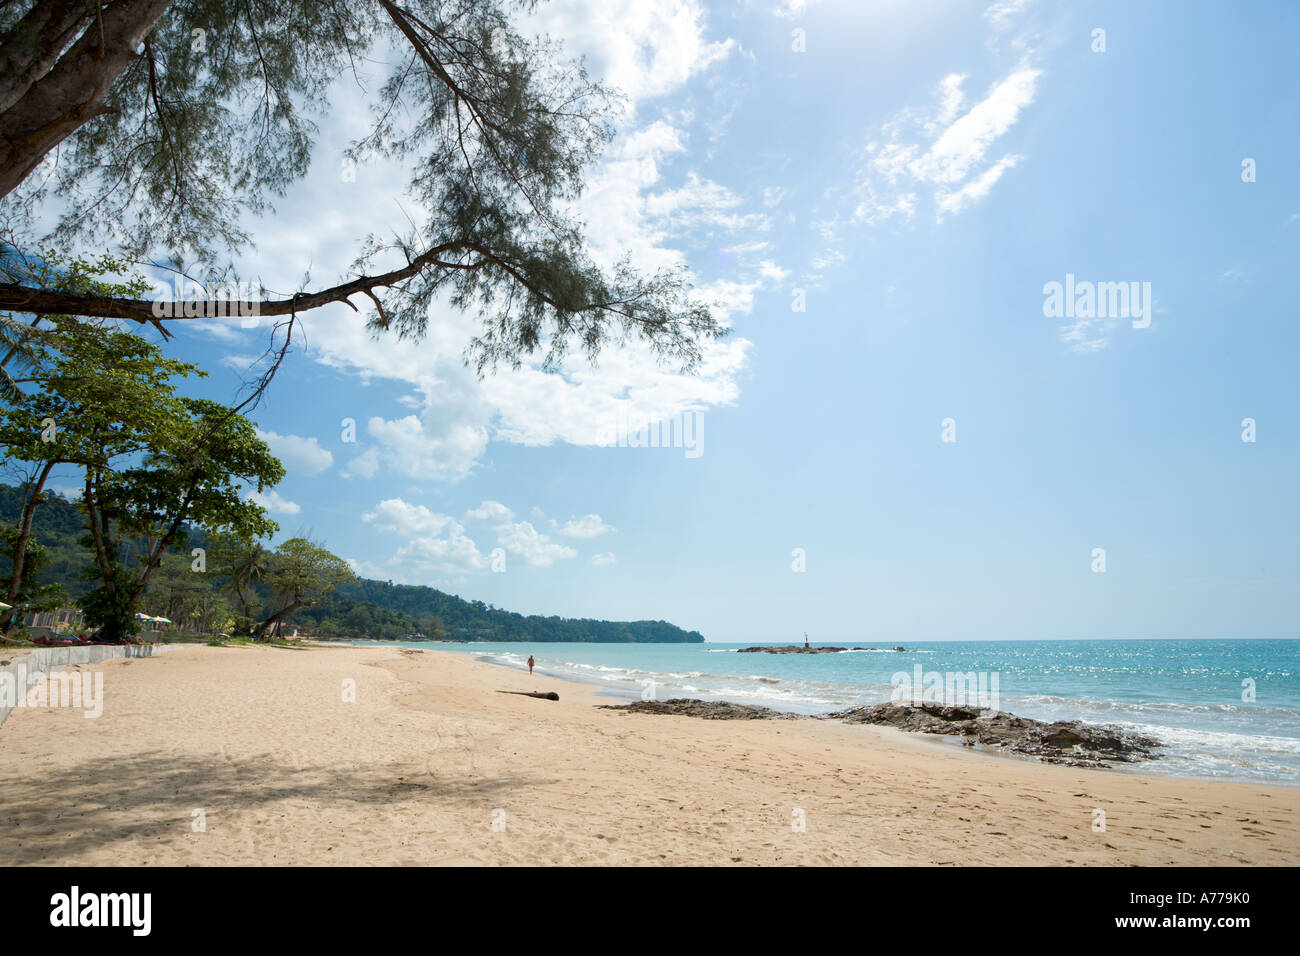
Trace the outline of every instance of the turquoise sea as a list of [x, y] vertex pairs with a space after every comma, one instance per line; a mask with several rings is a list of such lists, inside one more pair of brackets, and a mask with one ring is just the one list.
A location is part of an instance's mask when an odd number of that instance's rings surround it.
[[[1300, 784], [1300, 640], [1046, 640], [912, 643], [904, 653], [883, 649], [819, 655], [737, 654], [737, 648], [753, 645], [722, 643], [687, 644], [423, 643], [408, 645], [445, 653], [467, 653], [478, 659], [520, 670], [531, 653], [540, 673], [602, 686], [612, 697], [639, 699], [652, 681], [657, 700], [682, 697], [729, 700], [803, 713], [820, 713], [890, 699], [894, 674], [922, 672], [996, 674], [1000, 710], [1029, 718], [1109, 723], [1150, 734], [1164, 743], [1161, 759], [1140, 765], [1141, 772]], [[865, 642], [815, 642], [815, 646], [872, 647]]]

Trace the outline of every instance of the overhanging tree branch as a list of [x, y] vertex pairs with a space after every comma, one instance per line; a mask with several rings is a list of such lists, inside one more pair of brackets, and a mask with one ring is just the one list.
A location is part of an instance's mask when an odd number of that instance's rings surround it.
[[[85, 295], [38, 289], [12, 283], [0, 283], [0, 308], [38, 315], [67, 314], [104, 318], [118, 318], [156, 326], [166, 338], [171, 335], [161, 323], [197, 317], [184, 315], [185, 301], [164, 301]], [[431, 249], [402, 268], [374, 276], [364, 276], [314, 293], [298, 293], [286, 299], [272, 300], [221, 301], [220, 305], [232, 315], [238, 314], [274, 317], [304, 312], [336, 302], [347, 302], [349, 295], [370, 294], [374, 289], [391, 287], [414, 276], [424, 268], [457, 265], [440, 261], [438, 257], [457, 248], [458, 243], [446, 243]]]

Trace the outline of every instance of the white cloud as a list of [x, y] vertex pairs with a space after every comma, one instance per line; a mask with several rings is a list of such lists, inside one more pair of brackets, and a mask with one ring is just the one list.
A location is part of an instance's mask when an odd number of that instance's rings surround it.
[[589, 539], [617, 530], [604, 522], [600, 515], [594, 514], [590, 514], [568, 521], [561, 530], [561, 533], [569, 537]]
[[472, 540], [457, 526], [446, 537], [413, 539], [395, 553], [391, 563], [406, 572], [414, 571], [424, 575], [453, 574], [482, 569], [487, 565], [487, 561]]
[[577, 552], [571, 547], [551, 542], [547, 535], [538, 532], [530, 522], [523, 522], [503, 527], [498, 536], [498, 541], [507, 551], [532, 566], [548, 566], [556, 560], [577, 557]]
[[465, 520], [482, 521], [494, 526], [508, 524], [513, 521], [514, 515], [510, 509], [498, 501], [485, 500], [478, 507], [465, 512]]
[[584, 56], [590, 72], [629, 96], [633, 110], [638, 101], [670, 94], [697, 74], [702, 73], [738, 49], [735, 39], [712, 41], [706, 39], [706, 14], [698, 0], [571, 0], [565, 3], [545, 4], [527, 21], [536, 31], [563, 38], [568, 54]]
[[294, 435], [281, 435], [274, 432], [257, 430], [257, 435], [270, 446], [273, 453], [284, 465], [287, 470], [312, 475], [320, 473], [333, 465], [333, 456], [331, 452], [321, 447], [315, 437], [302, 437]]
[[437, 536], [457, 522], [449, 515], [434, 512], [425, 506], [410, 503], [400, 498], [391, 498], [379, 502], [373, 511], [363, 514], [362, 520], [374, 526], [378, 531], [428, 536]]
[[965, 101], [965, 94], [961, 87], [968, 76], [966, 74], [952, 73], [943, 78], [938, 85], [939, 111], [926, 127], [933, 132], [949, 125], [957, 118]]
[[845, 261], [846, 257], [842, 251], [832, 248], [824, 251], [812, 259], [810, 263], [811, 267], [819, 272], [840, 265]]
[[1104, 317], [1080, 317], [1071, 325], [1061, 327], [1060, 337], [1073, 351], [1084, 354], [1090, 354], [1100, 351], [1109, 345], [1112, 333], [1118, 326], [1118, 319]]
[[221, 358], [220, 363], [241, 373], [245, 373], [254, 365], [261, 360], [262, 356], [237, 354], [227, 354]]
[[[457, 518], [399, 498], [390, 498], [380, 502], [361, 519], [377, 531], [401, 536], [408, 540], [396, 552], [381, 576], [415, 580], [433, 575], [449, 575], [482, 570], [489, 566], [488, 559]], [[573, 548], [553, 541], [528, 522], [513, 522], [513, 511], [501, 503], [489, 500], [466, 512], [464, 519], [469, 522], [480, 522], [496, 533], [497, 543], [509, 554], [530, 566], [546, 567], [558, 560], [575, 558], [578, 554]]]
[[958, 190], [951, 192], [938, 191], [935, 196], [936, 203], [941, 212], [958, 213], [968, 206], [981, 200], [989, 193], [1004, 171], [1013, 167], [1022, 157], [1008, 154], [987, 169], [978, 177], [968, 182]]
[[763, 282], [779, 287], [790, 275], [790, 270], [780, 267], [770, 260], [764, 260], [758, 264], [758, 273]]
[[[464, 348], [481, 327], [481, 320], [437, 301], [431, 306], [427, 334], [421, 341], [372, 336], [354, 311], [335, 305], [301, 316], [310, 357], [366, 384], [380, 380], [411, 386], [399, 401], [407, 408], [358, 408], [350, 416], [365, 424], [360, 447], [341, 464], [340, 475], [362, 479], [390, 473], [418, 480], [458, 481], [470, 474], [493, 440], [537, 446], [561, 442], [583, 445], [606, 445], [617, 419], [658, 420], [738, 400], [737, 379], [752, 343], [737, 335], [706, 344], [697, 375], [683, 376], [636, 341], [602, 351], [598, 368], [576, 353], [553, 373], [543, 373], [535, 361], [479, 380], [463, 363]], [[593, 259], [606, 268], [627, 256], [645, 273], [686, 266], [686, 244], [734, 245], [748, 242], [768, 224], [737, 192], [688, 169], [669, 169], [685, 157], [690, 115], [680, 110], [621, 129], [607, 156], [587, 177], [587, 188], [571, 209], [584, 222]], [[568, 53], [596, 55], [587, 67], [642, 98], [680, 87], [730, 49], [709, 39], [700, 4], [683, 0], [576, 1], [543, 6], [530, 23], [564, 37]], [[355, 185], [339, 191], [329, 216], [311, 220], [312, 226], [278, 234], [276, 269], [261, 261], [264, 275], [300, 277], [314, 262], [348, 262], [356, 236], [373, 231], [377, 208], [401, 216], [402, 169], [377, 162], [362, 169]], [[720, 319], [754, 308], [757, 294], [781, 282], [783, 266], [769, 253], [761, 261], [745, 262], [720, 281], [704, 282], [696, 296], [721, 300]]]
[[302, 509], [298, 504], [285, 498], [272, 488], [264, 493], [260, 493], [255, 490], [250, 491], [245, 498], [272, 514], [293, 515], [299, 514]]
[[487, 562], [475, 543], [466, 534], [462, 525], [452, 516], [435, 512], [422, 505], [412, 504], [399, 497], [380, 501], [374, 510], [363, 515], [361, 519], [379, 531], [401, 535], [408, 538], [407, 544], [399, 548], [390, 562], [403, 580], [412, 580], [411, 571], [420, 576], [460, 573], [484, 568]]
[[1040, 70], [1022, 67], [992, 87], [987, 97], [945, 128], [929, 150], [909, 169], [917, 179], [952, 184], [963, 180], [974, 166], [982, 162], [991, 144], [1015, 124], [1022, 109], [1033, 102]]
[[1012, 19], [1019, 13], [1029, 6], [1032, 0], [999, 0], [986, 8], [983, 15], [987, 19], [994, 30], [999, 31], [1007, 29], [1011, 24]]
[[391, 420], [376, 416], [369, 419], [366, 431], [376, 442], [351, 461], [343, 472], [344, 477], [373, 478], [381, 468], [410, 478], [458, 481], [467, 476], [486, 447], [488, 438], [485, 422], [458, 420], [443, 403], [427, 406], [423, 419], [414, 415]]
[[793, 20], [803, 15], [809, 7], [817, 4], [821, 0], [780, 0], [779, 4], [773, 11], [774, 16], [785, 19]]
[[590, 563], [592, 566], [599, 567], [610, 566], [616, 563], [615, 555], [611, 552], [607, 553], [598, 553], [591, 556]]
[[967, 75], [955, 73], [945, 75], [936, 88], [937, 107], [928, 119], [906, 108], [881, 125], [881, 136], [868, 144], [855, 192], [856, 200], [854, 220], [873, 225], [895, 217], [910, 221], [917, 207], [917, 186], [929, 188], [935, 204], [937, 218], [962, 211], [985, 198], [1002, 175], [1025, 157], [1008, 153], [988, 163], [988, 154], [993, 144], [1016, 124], [1023, 110], [1033, 103], [1041, 71], [1024, 63], [992, 86], [984, 98], [967, 109], [963, 85]]
[[717, 227], [730, 232], [767, 230], [770, 226], [769, 218], [761, 213], [744, 213], [737, 210], [745, 204], [742, 198], [721, 185], [691, 172], [682, 186], [662, 191], [647, 197], [643, 204], [644, 213], [653, 220], [659, 220], [659, 227], [671, 231]]

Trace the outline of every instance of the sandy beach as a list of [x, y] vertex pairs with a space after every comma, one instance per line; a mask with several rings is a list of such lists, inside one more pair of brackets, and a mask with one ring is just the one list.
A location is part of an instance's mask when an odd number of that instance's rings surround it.
[[[17, 709], [0, 730], [0, 864], [73, 865], [356, 865], [499, 864], [735, 865], [1008, 864], [1097, 865], [1293, 865], [1300, 862], [1300, 788], [1189, 780], [1107, 770], [1083, 770], [985, 754], [884, 728], [815, 721], [713, 721], [598, 710], [607, 700], [589, 688], [474, 661], [467, 655], [380, 647], [218, 648], [195, 646], [150, 659], [104, 663], [104, 715], [90, 720], [74, 709]], [[556, 690], [559, 702], [501, 694], [497, 690]], [[1105, 832], [1093, 831], [1097, 809], [1105, 811]], [[354, 681], [355, 702], [343, 699]]]

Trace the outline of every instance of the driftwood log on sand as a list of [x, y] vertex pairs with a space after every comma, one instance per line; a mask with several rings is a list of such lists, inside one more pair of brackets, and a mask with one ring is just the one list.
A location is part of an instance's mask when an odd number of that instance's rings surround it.
[[517, 691], [499, 690], [498, 693], [513, 694], [554, 701], [559, 701], [559, 695], [555, 692], [531, 692]]

